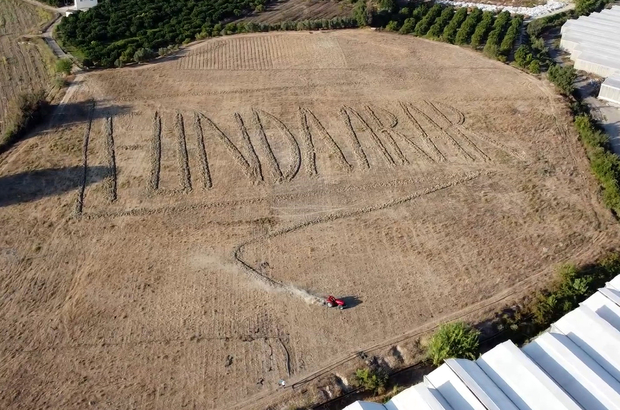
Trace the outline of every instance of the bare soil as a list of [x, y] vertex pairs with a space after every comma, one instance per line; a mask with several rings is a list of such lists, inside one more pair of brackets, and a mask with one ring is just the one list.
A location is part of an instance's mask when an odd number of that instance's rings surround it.
[[[90, 73], [81, 77], [47, 126], [0, 158], [0, 408], [84, 408], [203, 409], [266, 408], [283, 393], [277, 383], [311, 380], [356, 356], [353, 352], [384, 347], [394, 354], [387, 364], [397, 367], [417, 356], [409, 351], [410, 338], [444, 320], [467, 316], [508, 303], [526, 288], [546, 283], [559, 263], [589, 261], [619, 242], [617, 223], [600, 202], [599, 194], [563, 103], [544, 82], [466, 49], [416, 38], [362, 30], [337, 32], [269, 33], [213, 39], [187, 49], [179, 55], [156, 64]], [[327, 293], [346, 298], [351, 307], [343, 311], [322, 306], [317, 301]]]
[[18, 0], [0, 0], [0, 136], [6, 128], [5, 118], [12, 102], [22, 93], [41, 89], [45, 90], [49, 87], [52, 73], [53, 56], [40, 39], [22, 37], [26, 35], [36, 33], [42, 24], [52, 19], [52, 14], [46, 10]]

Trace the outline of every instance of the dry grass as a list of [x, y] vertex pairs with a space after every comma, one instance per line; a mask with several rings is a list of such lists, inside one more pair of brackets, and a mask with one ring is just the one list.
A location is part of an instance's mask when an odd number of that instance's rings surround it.
[[18, 0], [0, 0], [0, 50], [2, 50], [0, 57], [0, 135], [4, 134], [7, 129], [15, 125], [10, 120], [20, 114], [9, 110], [15, 106], [15, 102], [20, 94], [25, 94], [50, 87], [53, 74], [54, 58], [50, 51], [41, 39], [23, 37], [24, 35], [36, 33], [41, 26], [52, 18], [51, 13], [45, 10]]
[[[0, 164], [0, 290], [0, 347], [6, 359], [0, 365], [0, 408], [83, 408], [89, 401], [105, 407], [236, 409], [263, 409], [279, 398], [278, 379], [294, 382], [341, 360], [351, 370], [363, 365], [350, 351], [393, 352], [380, 359], [392, 367], [414, 361], [412, 341], [438, 322], [507, 303], [520, 292], [547, 281], [559, 262], [592, 260], [607, 246], [618, 246], [618, 226], [598, 197], [597, 187], [576, 136], [567, 132], [568, 114], [548, 86], [512, 68], [465, 49], [409, 37], [361, 30], [324, 33], [272, 33], [211, 40], [189, 48], [178, 58], [152, 65], [87, 74], [51, 130], [24, 142]], [[348, 298], [353, 307], [343, 311], [321, 307], [316, 299], [325, 293]], [[33, 178], [31, 170], [60, 169], [55, 178]], [[330, 397], [336, 390], [321, 386], [321, 397]], [[97, 102], [89, 116], [87, 108], [91, 97]], [[339, 381], [349, 378], [335, 366]], [[313, 380], [335, 379], [326, 374]], [[77, 202], [81, 214], [73, 217]]]

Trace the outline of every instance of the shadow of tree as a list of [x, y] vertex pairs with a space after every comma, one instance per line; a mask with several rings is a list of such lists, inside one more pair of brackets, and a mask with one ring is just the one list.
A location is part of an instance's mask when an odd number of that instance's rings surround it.
[[68, 126], [88, 122], [91, 117], [93, 121], [99, 119], [130, 113], [131, 107], [123, 105], [112, 105], [108, 104], [104, 101], [97, 101], [93, 109], [92, 101], [81, 101], [83, 102], [68, 103], [61, 106], [57, 105], [49, 105], [48, 112], [52, 115], [47, 124], [42, 124], [38, 131], [43, 131], [64, 126]]
[[[71, 191], [80, 187], [83, 175], [83, 169], [80, 165], [75, 167], [59, 168], [46, 169], [31, 171], [0, 177], [0, 208], [11, 205], [35, 201], [42, 198], [57, 195]], [[87, 183], [92, 184], [101, 180], [108, 174], [107, 167], [96, 166], [89, 168]]]

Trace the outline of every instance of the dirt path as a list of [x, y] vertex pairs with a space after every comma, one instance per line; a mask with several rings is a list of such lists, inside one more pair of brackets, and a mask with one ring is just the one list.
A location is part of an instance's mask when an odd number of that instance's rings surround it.
[[70, 8], [70, 7], [55, 8], [45, 3], [34, 0], [22, 0], [22, 1], [45, 9], [54, 12], [56, 16], [52, 24], [48, 25], [44, 32], [41, 35], [56, 57], [61, 59], [66, 58], [75, 59], [71, 56], [64, 52], [53, 37], [54, 30], [65, 15], [66, 10]]

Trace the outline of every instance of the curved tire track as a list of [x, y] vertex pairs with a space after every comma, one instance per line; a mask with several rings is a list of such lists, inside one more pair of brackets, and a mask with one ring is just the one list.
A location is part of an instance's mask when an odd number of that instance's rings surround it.
[[309, 294], [306, 290], [297, 287], [291, 284], [285, 283], [269, 277], [263, 274], [252, 266], [242, 258], [243, 249], [249, 245], [264, 240], [269, 239], [306, 228], [324, 223], [366, 214], [386, 209], [409, 202], [420, 197], [452, 187], [472, 180], [482, 175], [482, 172], [474, 172], [462, 175], [448, 182], [435, 185], [422, 191], [416, 192], [410, 195], [380, 204], [351, 211], [336, 212], [280, 229], [264, 235], [257, 236], [238, 245], [235, 249], [233, 255], [236, 263], [240, 265], [247, 274], [258, 282], [266, 286], [272, 290], [284, 292], [294, 296], [300, 297], [309, 303], [321, 303], [322, 299], [318, 296]]

